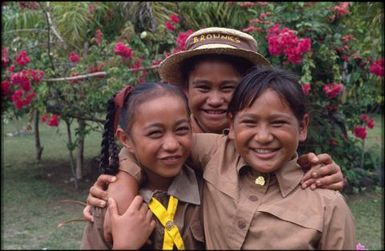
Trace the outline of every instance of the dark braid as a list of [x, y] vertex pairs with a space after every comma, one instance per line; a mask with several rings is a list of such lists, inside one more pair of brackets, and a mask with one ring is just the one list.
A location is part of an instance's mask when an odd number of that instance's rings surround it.
[[[99, 168], [101, 173], [106, 174], [116, 174], [118, 170], [118, 153], [117, 146], [115, 142], [114, 133], [115, 107], [115, 101], [114, 103], [115, 94], [110, 100], [109, 98], [107, 105], [107, 109], [106, 120], [104, 124], [104, 130], [102, 138], [101, 149], [101, 153], [100, 164]], [[109, 159], [111, 155], [111, 160]]]

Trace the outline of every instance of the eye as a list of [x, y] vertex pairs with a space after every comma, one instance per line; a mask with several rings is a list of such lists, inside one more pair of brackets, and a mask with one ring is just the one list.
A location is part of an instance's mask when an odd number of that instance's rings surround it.
[[176, 134], [180, 136], [182, 136], [188, 134], [190, 131], [191, 130], [189, 126], [181, 126], [176, 129]]
[[256, 125], [256, 121], [255, 121], [251, 119], [245, 119], [240, 121], [241, 124], [246, 126], [249, 127], [255, 127]]
[[234, 91], [235, 87], [236, 86], [229, 85], [227, 86], [225, 86], [221, 88], [222, 92], [229, 93]]
[[160, 130], [156, 130], [148, 132], [146, 136], [147, 136], [154, 139], [161, 138], [163, 134], [164, 133]]
[[271, 123], [273, 127], [280, 127], [287, 123], [286, 121], [282, 120], [275, 120], [277, 121], [272, 121], [272, 123]]
[[206, 93], [210, 91], [210, 88], [208, 86], [204, 85], [200, 85], [196, 86], [196, 88], [197, 89], [201, 92]]

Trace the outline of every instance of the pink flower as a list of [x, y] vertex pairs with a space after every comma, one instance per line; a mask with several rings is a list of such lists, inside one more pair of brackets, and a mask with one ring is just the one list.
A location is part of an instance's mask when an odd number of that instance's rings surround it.
[[40, 70], [32, 70], [31, 73], [33, 81], [38, 82], [40, 82], [44, 76], [44, 71]]
[[252, 2], [242, 2], [238, 5], [241, 7], [247, 8], [252, 7], [256, 5], [256, 3]]
[[348, 9], [349, 3], [350, 2], [342, 2], [338, 5], [333, 7], [332, 9], [335, 13], [337, 17], [341, 17], [345, 15], [350, 13]]
[[370, 72], [380, 77], [383, 77], [384, 75], [384, 59], [382, 58], [383, 59], [376, 60], [370, 67]]
[[171, 22], [167, 21], [166, 21], [165, 25], [168, 30], [171, 31], [175, 31], [175, 27], [174, 26]]
[[187, 49], [185, 47], [185, 43], [187, 39], [193, 32], [191, 29], [184, 32], [179, 32], [178, 35], [176, 42], [178, 48], [182, 49], [183, 50]]
[[367, 134], [366, 129], [365, 127], [357, 126], [355, 127], [353, 132], [355, 136], [362, 139], [363, 141], [366, 138]]
[[59, 118], [58, 115], [55, 114], [54, 113], [48, 122], [48, 125], [52, 127], [57, 127], [59, 125], [58, 118]]
[[2, 67], [6, 67], [8, 65], [9, 61], [9, 57], [8, 48], [2, 48], [1, 60], [2, 62]]
[[49, 118], [49, 114], [45, 114], [40, 117], [42, 118], [40, 118], [42, 123], [45, 123]]
[[88, 12], [89, 14], [93, 14], [95, 9], [95, 8], [94, 4], [88, 4]]
[[180, 18], [178, 16], [173, 14], [174, 15], [170, 15], [169, 19], [174, 23], [176, 24], [180, 22]]
[[368, 120], [368, 115], [364, 114], [362, 114], [358, 117], [364, 122], [367, 122]]
[[302, 89], [305, 95], [308, 96], [310, 95], [311, 85], [310, 83], [306, 83], [302, 85]]
[[8, 67], [7, 66], [7, 70], [12, 73], [13, 72], [14, 72], [15, 67], [16, 66], [12, 65]]
[[114, 50], [115, 54], [119, 55], [126, 59], [131, 57], [132, 55], [132, 49], [128, 47], [123, 43], [121, 42], [119, 42], [115, 44]]
[[27, 75], [28, 75], [28, 72], [26, 71], [22, 71], [14, 74], [11, 74], [11, 83], [15, 85], [19, 85], [23, 90], [28, 91], [31, 89], [31, 84], [29, 79]]
[[103, 38], [103, 34], [100, 29], [97, 29], [95, 33], [95, 39], [97, 44], [100, 45], [102, 42]]
[[298, 64], [302, 63], [302, 59], [304, 54], [311, 51], [311, 40], [308, 38], [299, 39], [295, 33], [295, 31], [285, 27], [281, 31], [279, 28], [279, 24], [275, 24], [275, 25], [268, 29], [267, 36], [268, 45], [268, 49], [269, 53], [273, 56], [278, 56], [283, 55], [287, 56], [289, 62], [294, 64]]
[[8, 80], [4, 80], [1, 82], [2, 94], [2, 95], [6, 96], [7, 95], [10, 93], [10, 84]]
[[358, 251], [362, 251], [367, 250], [365, 246], [360, 243], [359, 242], [356, 246], [356, 250]]
[[16, 58], [16, 63], [20, 65], [21, 66], [23, 66], [29, 63], [30, 62], [30, 58], [27, 55], [27, 51], [23, 50], [24, 51], [21, 51], [19, 55]]
[[72, 52], [68, 55], [70, 56], [68, 57], [71, 62], [76, 63], [80, 61], [80, 56], [74, 52]]
[[344, 90], [344, 85], [340, 83], [330, 83], [323, 86], [323, 90], [327, 97], [330, 99], [337, 97], [341, 92], [342, 94], [343, 88]]
[[374, 119], [369, 119], [371, 120], [367, 121], [367, 124], [368, 128], [372, 129], [373, 127], [374, 129], [375, 123]]

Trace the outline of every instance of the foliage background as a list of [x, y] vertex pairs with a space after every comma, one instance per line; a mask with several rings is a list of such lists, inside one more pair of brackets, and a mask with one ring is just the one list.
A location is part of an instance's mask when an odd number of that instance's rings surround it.
[[[133, 85], [152, 80], [160, 80], [155, 69], [160, 61], [172, 53], [184, 49], [183, 41], [191, 32], [203, 27], [216, 26], [233, 28], [243, 30], [255, 37], [259, 44], [259, 52], [266, 56], [273, 64], [293, 71], [301, 76], [301, 81], [308, 94], [312, 119], [309, 139], [299, 150], [330, 153], [346, 175], [350, 191], [358, 191], [380, 184], [379, 174], [383, 168], [383, 157], [374, 153], [365, 144], [366, 133], [372, 126], [369, 122], [373, 113], [383, 113], [383, 16], [384, 4], [378, 2], [165, 2], [7, 2], [2, 4], [2, 97], [3, 119], [13, 119], [29, 113], [36, 132], [41, 121], [56, 127], [60, 121], [65, 122], [68, 128], [75, 126], [75, 135], [68, 134], [67, 146], [71, 157], [72, 172], [77, 181], [83, 178], [81, 161], [85, 137], [92, 131], [101, 130], [107, 99], [124, 85]], [[311, 49], [303, 52], [296, 63], [290, 61], [288, 52], [272, 53], [275, 45], [269, 40], [269, 33], [274, 25], [278, 25], [277, 35], [290, 40], [281, 41], [282, 45], [310, 38]], [[41, 69], [45, 77], [36, 80], [29, 75], [32, 90], [28, 92], [15, 79], [14, 74]], [[20, 65], [21, 55], [25, 51], [30, 62]], [[32, 96], [25, 100], [20, 109], [20, 102], [28, 93]], [[284, 37], [284, 27], [292, 36]], [[370, 70], [373, 65], [380, 67], [377, 71]], [[37, 145], [37, 151], [43, 152], [42, 146]], [[25, 95], [17, 98], [16, 91]], [[4, 81], [8, 81], [8, 89], [5, 89]], [[78, 79], [68, 78], [80, 75]], [[364, 121], [362, 115], [369, 115]], [[325, 91], [326, 85], [332, 89]]]

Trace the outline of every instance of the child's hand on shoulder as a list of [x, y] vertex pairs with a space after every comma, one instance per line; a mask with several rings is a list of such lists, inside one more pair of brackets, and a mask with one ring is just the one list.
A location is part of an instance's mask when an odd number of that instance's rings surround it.
[[145, 244], [149, 237], [155, 227], [155, 220], [152, 219], [152, 213], [149, 209], [146, 203], [143, 202], [143, 198], [141, 196], [137, 195], [133, 200], [131, 204], [127, 210], [124, 214], [120, 215], [118, 213], [117, 205], [115, 200], [111, 198], [108, 199], [108, 208], [110, 220], [113, 243], [113, 249], [139, 249]]

